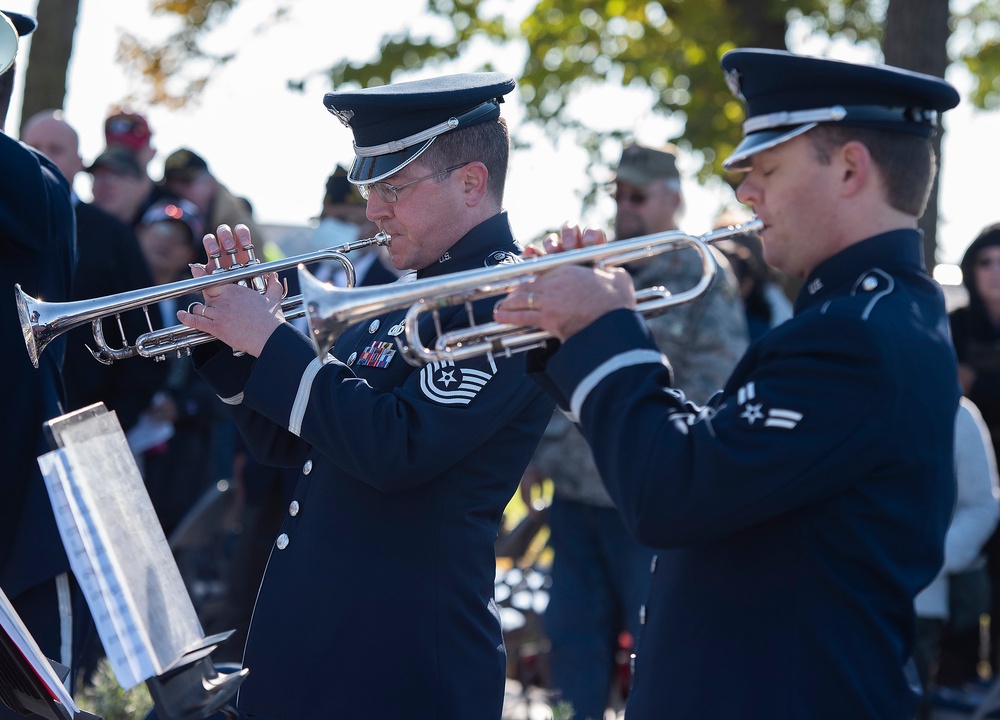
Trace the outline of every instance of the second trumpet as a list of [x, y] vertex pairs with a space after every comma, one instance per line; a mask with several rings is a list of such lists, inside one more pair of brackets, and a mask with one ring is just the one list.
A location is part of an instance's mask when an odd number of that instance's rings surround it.
[[[530, 259], [523, 262], [467, 271], [405, 283], [346, 290], [321, 283], [300, 267], [299, 275], [311, 337], [318, 355], [324, 357], [341, 333], [353, 324], [396, 310], [408, 309], [403, 324], [405, 333], [396, 339], [402, 354], [411, 364], [420, 365], [432, 362], [456, 361], [482, 355], [507, 356], [544, 345], [552, 337], [542, 329], [495, 323], [472, 325], [471, 303], [481, 299], [505, 295], [519, 285], [530, 282], [540, 273], [565, 265], [619, 266], [661, 253], [689, 248], [698, 252], [703, 274], [693, 287], [675, 293], [663, 287], [649, 287], [637, 292], [638, 312], [649, 317], [700, 297], [710, 286], [716, 273], [716, 263], [709, 249], [710, 244], [739, 234], [760, 231], [763, 222], [755, 218], [747, 223], [718, 230], [703, 236], [694, 236], [675, 231], [659, 233]], [[463, 329], [443, 333], [437, 312], [441, 309], [465, 305], [471, 324]], [[436, 332], [432, 345], [420, 337], [420, 319], [429, 314], [433, 317]]]

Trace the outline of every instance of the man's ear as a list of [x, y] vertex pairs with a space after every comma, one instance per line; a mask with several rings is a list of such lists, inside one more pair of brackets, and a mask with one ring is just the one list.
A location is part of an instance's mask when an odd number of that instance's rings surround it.
[[466, 202], [470, 208], [478, 205], [486, 194], [489, 172], [483, 162], [475, 161], [469, 163], [456, 171], [463, 184], [463, 190], [466, 196]]
[[853, 139], [839, 148], [837, 158], [841, 165], [842, 172], [841, 181], [842, 193], [846, 198], [855, 195], [871, 181], [874, 167], [870, 152], [866, 145]]

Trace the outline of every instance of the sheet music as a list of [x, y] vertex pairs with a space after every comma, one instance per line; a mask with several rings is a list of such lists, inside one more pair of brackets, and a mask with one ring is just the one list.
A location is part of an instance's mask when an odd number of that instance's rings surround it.
[[169, 668], [189, 647], [202, 641], [203, 631], [151, 504], [129, 446], [114, 414], [105, 412], [58, 429], [64, 446], [39, 458], [57, 522], [73, 570], [86, 598], [119, 685], [127, 689]]
[[69, 710], [72, 717], [81, 712], [53, 669], [4, 593], [0, 589], [0, 625], [13, 642], [39, 678], [56, 700]]

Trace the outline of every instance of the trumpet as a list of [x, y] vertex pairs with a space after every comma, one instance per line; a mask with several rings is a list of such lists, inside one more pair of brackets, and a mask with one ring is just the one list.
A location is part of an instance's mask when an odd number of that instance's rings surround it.
[[[233, 283], [250, 284], [263, 293], [263, 275], [323, 261], [336, 261], [343, 267], [349, 287], [355, 284], [354, 268], [346, 253], [367, 247], [389, 245], [391, 238], [387, 233], [380, 232], [373, 237], [359, 240], [337, 247], [304, 254], [290, 258], [262, 263], [253, 256], [252, 245], [245, 247], [250, 257], [247, 263], [223, 268], [218, 261], [221, 254], [212, 254], [215, 268], [209, 275], [94, 299], [62, 302], [44, 302], [24, 293], [19, 284], [15, 284], [15, 300], [28, 354], [37, 369], [40, 355], [51, 341], [60, 335], [90, 321], [97, 350], [88, 348], [95, 359], [104, 364], [137, 356], [151, 357], [158, 361], [163, 360], [168, 353], [190, 354], [192, 347], [215, 340], [210, 334], [180, 324], [155, 331], [148, 312], [151, 305], [219, 285]], [[149, 331], [138, 336], [130, 345], [120, 319], [122, 312], [140, 309], [144, 313]], [[304, 313], [302, 295], [283, 299], [281, 307], [287, 321], [301, 317]], [[121, 347], [112, 347], [105, 338], [102, 320], [114, 316], [121, 338]]]
[[[691, 248], [699, 253], [702, 275], [694, 286], [676, 294], [658, 285], [637, 291], [637, 310], [646, 317], [652, 317], [673, 307], [696, 299], [709, 289], [715, 276], [717, 264], [709, 248], [711, 244], [737, 235], [762, 230], [763, 222], [755, 217], [746, 223], [717, 230], [703, 236], [694, 236], [675, 231], [659, 233], [530, 259], [522, 262], [454, 273], [448, 276], [367, 288], [342, 289], [319, 281], [303, 267], [299, 266], [300, 287], [305, 304], [310, 336], [319, 357], [324, 357], [340, 335], [351, 325], [391, 311], [409, 308], [403, 321], [404, 331], [396, 340], [402, 355], [410, 363], [417, 366], [432, 362], [456, 361], [482, 355], [508, 356], [543, 346], [553, 337], [542, 329], [492, 322], [443, 333], [439, 315], [440, 309], [463, 305], [472, 323], [472, 302], [506, 294], [521, 284], [529, 282], [543, 272], [567, 265], [588, 265], [598, 267], [616, 267], [665, 252]], [[420, 336], [420, 322], [427, 313], [432, 314], [436, 337], [431, 347]]]

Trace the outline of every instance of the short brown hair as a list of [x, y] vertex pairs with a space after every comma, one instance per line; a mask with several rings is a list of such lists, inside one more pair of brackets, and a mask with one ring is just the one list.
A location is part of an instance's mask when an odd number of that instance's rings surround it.
[[502, 207], [510, 149], [510, 141], [508, 129], [504, 118], [500, 117], [495, 121], [489, 121], [438, 135], [420, 158], [429, 169], [440, 170], [459, 164], [480, 161], [485, 165], [488, 171], [487, 193]]
[[807, 133], [820, 163], [828, 164], [833, 151], [851, 141], [859, 141], [867, 147], [875, 164], [879, 168], [888, 203], [895, 209], [919, 218], [925, 210], [936, 168], [936, 157], [930, 140], [916, 135], [881, 130], [821, 124]]

